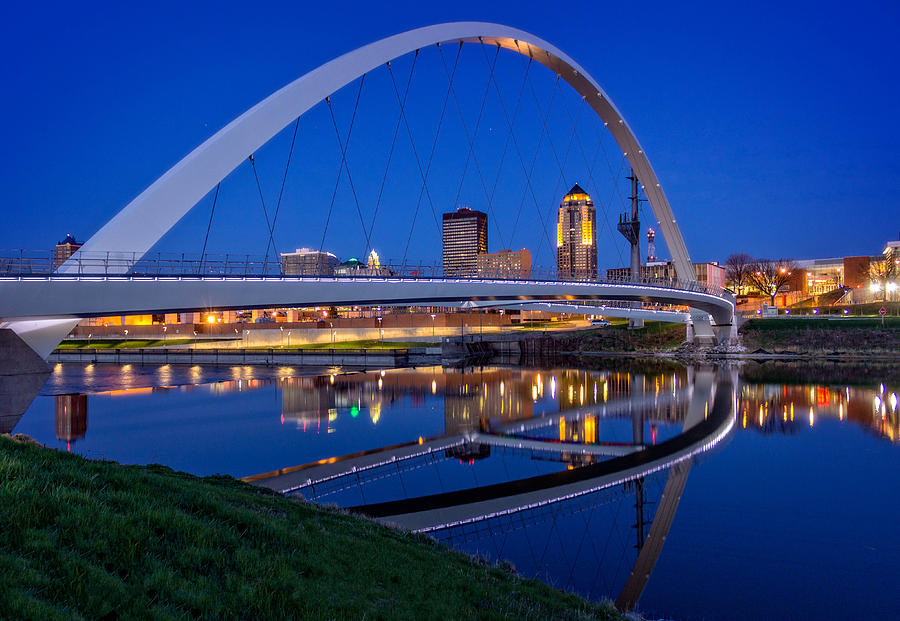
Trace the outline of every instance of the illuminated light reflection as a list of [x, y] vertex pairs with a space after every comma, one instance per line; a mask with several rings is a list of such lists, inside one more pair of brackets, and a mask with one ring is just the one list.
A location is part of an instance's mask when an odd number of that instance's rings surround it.
[[681, 454], [676, 458], [664, 463], [657, 464], [642, 471], [621, 479], [561, 495], [555, 498], [543, 500], [511, 508], [500, 510], [477, 516], [464, 518], [450, 522], [429, 526], [415, 530], [412, 532], [425, 533], [455, 527], [531, 510], [541, 507], [579, 497], [648, 476], [690, 459], [699, 454], [710, 450], [730, 434], [736, 423], [735, 415], [731, 415], [723, 429], [708, 441], [701, 445]]
[[381, 414], [381, 403], [375, 403], [370, 406], [370, 418], [373, 424], [377, 424], [380, 418]]
[[432, 394], [436, 394], [437, 388], [436, 380], [432, 380], [431, 385], [431, 390]]
[[814, 424], [815, 420], [815, 416], [813, 408], [810, 408], [809, 415], [809, 424], [811, 428]]

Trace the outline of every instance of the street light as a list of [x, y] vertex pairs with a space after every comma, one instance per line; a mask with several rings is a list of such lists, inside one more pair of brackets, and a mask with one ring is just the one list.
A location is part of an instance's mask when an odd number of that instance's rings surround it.
[[164, 339], [164, 347], [166, 344], [167, 326], [165, 325], [163, 325]]
[[433, 339], [435, 336], [435, 322], [436, 314], [431, 312], [430, 316], [432, 320], [432, 329], [433, 327], [432, 334]]

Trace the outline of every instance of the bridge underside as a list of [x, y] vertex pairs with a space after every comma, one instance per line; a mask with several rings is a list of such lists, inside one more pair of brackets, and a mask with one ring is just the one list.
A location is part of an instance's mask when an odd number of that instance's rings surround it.
[[278, 278], [100, 277], [77, 277], [13, 278], [0, 281], [0, 319], [28, 342], [29, 338], [22, 326], [32, 329], [51, 319], [49, 334], [43, 334], [41, 344], [29, 343], [41, 355], [48, 356], [55, 343], [47, 350], [47, 343], [60, 341], [78, 318], [112, 315], [185, 312], [201, 309], [215, 310], [315, 306], [424, 305], [467, 306], [555, 301], [558, 308], [565, 301], [631, 301], [691, 307], [695, 332], [712, 335], [710, 317], [718, 328], [732, 326], [733, 302], [707, 292], [641, 284], [551, 281], [516, 281], [461, 279], [335, 278], [284, 277]]

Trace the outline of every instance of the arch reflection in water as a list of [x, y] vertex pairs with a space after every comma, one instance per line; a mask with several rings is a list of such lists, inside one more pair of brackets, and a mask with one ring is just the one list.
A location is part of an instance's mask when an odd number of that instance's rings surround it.
[[[340, 457], [256, 477], [257, 483], [286, 492], [299, 492], [314, 500], [336, 500], [351, 510], [419, 532], [427, 532], [454, 545], [498, 560], [510, 558], [526, 575], [560, 577], [559, 565], [568, 569], [569, 584], [561, 585], [597, 597], [619, 592], [619, 606], [629, 610], [637, 601], [661, 550], [694, 459], [727, 438], [735, 424], [735, 377], [708, 370], [689, 371], [682, 387], [675, 381], [663, 391], [648, 390], [645, 377], [629, 377], [628, 383], [640, 381], [639, 388], [615, 391], [620, 398], [609, 399], [611, 382], [607, 381], [605, 394], [597, 387], [598, 403], [527, 418], [482, 416], [474, 422], [468, 413], [492, 411], [484, 405], [488, 382], [475, 376], [458, 385], [444, 381], [462, 401], [445, 400], [445, 412], [461, 415], [447, 417], [446, 436]], [[449, 490], [440, 465], [452, 462], [465, 469], [494, 456], [499, 456], [506, 471], [505, 481], [485, 481], [485, 467], [471, 467], [472, 482]], [[645, 423], [662, 414], [684, 424], [681, 433], [657, 443], [645, 441]], [[597, 434], [597, 422], [612, 418], [627, 419], [633, 432], [629, 442], [608, 442]], [[593, 399], [594, 390], [554, 375], [551, 382], [567, 405], [581, 404], [586, 395]], [[508, 411], [502, 397], [518, 389], [529, 401], [538, 384], [501, 380], [495, 383], [500, 413]], [[404, 495], [407, 488], [422, 489], [422, 479], [430, 477], [437, 493], [372, 502], [385, 488]], [[537, 473], [521, 466], [523, 457], [542, 464]], [[598, 550], [596, 531], [608, 532], [604, 547]], [[438, 379], [423, 378], [426, 388]]]

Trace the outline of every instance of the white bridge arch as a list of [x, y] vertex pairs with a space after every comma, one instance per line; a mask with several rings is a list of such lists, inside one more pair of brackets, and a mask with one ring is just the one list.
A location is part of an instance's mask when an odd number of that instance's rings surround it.
[[[225, 283], [221, 288], [210, 283], [153, 284], [153, 291], [141, 289], [146, 302], [125, 308], [122, 301], [134, 300], [135, 282], [124, 285], [111, 282], [118, 273], [126, 277], [132, 266], [230, 172], [297, 118], [338, 90], [387, 62], [431, 45], [467, 42], [501, 47], [528, 57], [549, 68], [581, 95], [606, 126], [640, 180], [671, 255], [679, 282], [689, 285], [697, 282], [688, 252], [667, 199], [647, 157], [624, 118], [596, 81], [566, 54], [549, 43], [526, 32], [496, 23], [460, 22], [435, 25], [404, 32], [358, 48], [316, 68], [262, 100], [197, 147], [129, 203], [86, 242], [73, 259], [61, 266], [54, 277], [43, 282], [0, 282], [0, 328], [10, 328], [45, 359], [80, 318], [112, 311], [135, 312], [205, 306], [226, 308], [249, 307], [292, 301], [271, 293], [285, 284], [266, 283], [264, 292], [247, 301], [248, 283]], [[689, 305], [695, 338], [714, 339], [708, 313], [712, 313], [718, 326], [728, 330], [733, 322], [734, 300], [713, 295], [697, 296], [691, 292], [676, 292], [675, 298], [643, 286], [625, 294], [601, 283], [592, 283], [589, 296], [563, 289], [585, 285], [557, 283], [560, 291], [546, 299], [605, 299], [655, 300]], [[86, 282], [79, 277], [79, 257], [106, 255], [106, 282]], [[168, 286], [179, 302], [159, 303], [159, 294]], [[507, 296], [525, 302], [535, 299], [524, 288]], [[424, 296], [436, 303], [450, 294], [440, 282], [441, 295]], [[306, 283], [305, 291], [321, 291], [321, 284]], [[461, 296], [460, 300], [485, 295], [482, 290]], [[387, 291], [396, 285], [386, 280], [380, 289]], [[224, 287], [235, 293], [221, 297], [218, 292]], [[306, 298], [297, 298], [293, 305], [301, 305]], [[291, 287], [292, 297], [302, 289]], [[397, 295], [382, 298], [386, 304]], [[80, 299], [80, 305], [67, 302]]]
[[[570, 57], [549, 43], [526, 32], [498, 24], [475, 22], [458, 22], [429, 26], [401, 33], [364, 46], [324, 64], [283, 87], [245, 112], [187, 155], [133, 200], [84, 244], [83, 253], [108, 253], [123, 274], [132, 262], [142, 256], [229, 173], [296, 119], [326, 98], [363, 75], [394, 59], [432, 45], [465, 42], [499, 46], [529, 57], [552, 70], [581, 95], [604, 123], [640, 180], [670, 252], [679, 281], [689, 283], [696, 280], [685, 244], [667, 199], [647, 157], [634, 134], [616, 107], [597, 82]], [[60, 272], [66, 273], [78, 269], [72, 264], [62, 266]]]

